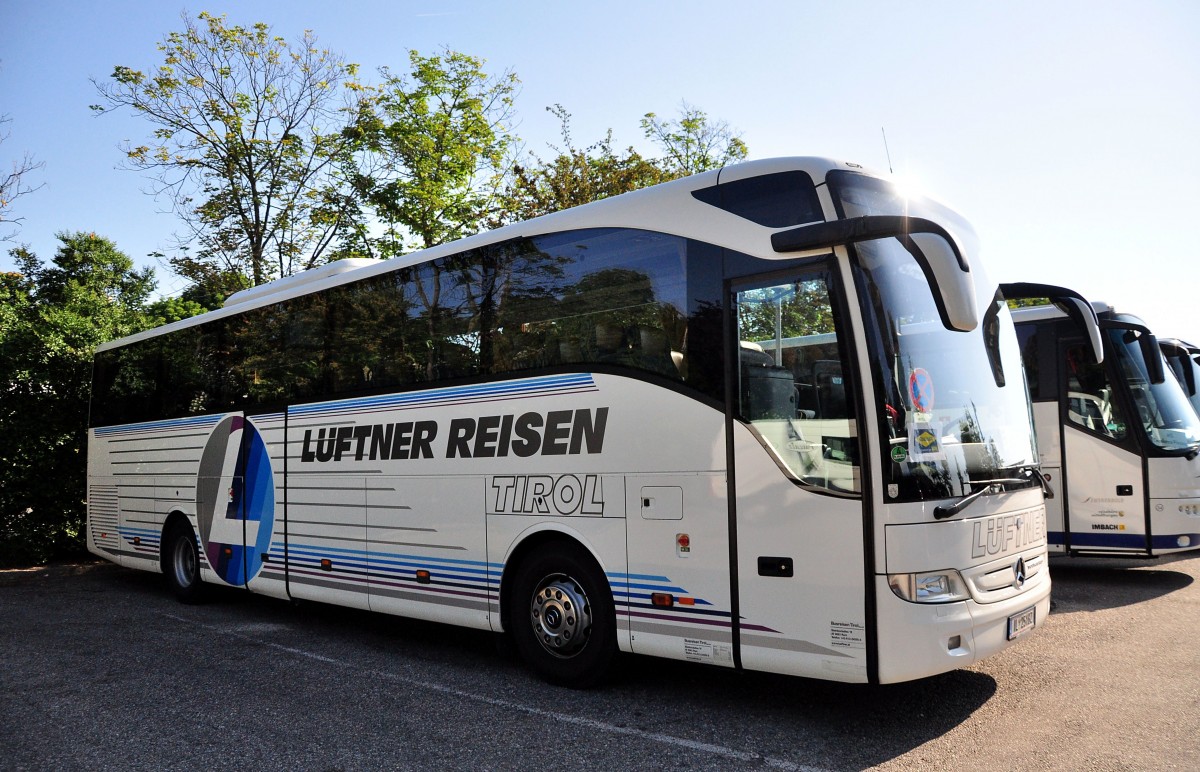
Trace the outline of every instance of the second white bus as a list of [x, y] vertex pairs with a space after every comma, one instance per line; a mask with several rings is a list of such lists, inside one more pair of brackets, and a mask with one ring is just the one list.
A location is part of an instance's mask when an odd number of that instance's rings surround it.
[[1103, 332], [1104, 362], [1094, 362], [1091, 343], [1057, 308], [1044, 306], [1013, 311], [1029, 381], [1043, 471], [1057, 496], [1047, 502], [1051, 555], [1153, 557], [1200, 547], [1200, 421], [1176, 378], [1166, 374], [1163, 354], [1153, 334], [1140, 319], [1099, 303], [1095, 305]]

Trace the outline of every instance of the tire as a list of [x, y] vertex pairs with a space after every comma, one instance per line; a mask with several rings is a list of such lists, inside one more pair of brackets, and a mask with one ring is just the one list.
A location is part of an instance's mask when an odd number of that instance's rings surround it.
[[604, 575], [590, 554], [574, 542], [556, 541], [541, 546], [518, 566], [514, 579], [512, 601], [509, 605], [508, 627], [518, 652], [527, 665], [546, 681], [563, 686], [583, 688], [596, 684], [608, 673], [617, 652], [615, 614], [612, 592]]
[[196, 536], [189, 523], [181, 522], [171, 529], [165, 541], [167, 550], [164, 554], [163, 567], [168, 585], [179, 601], [190, 604], [199, 603], [204, 599], [205, 588], [200, 575], [200, 561]]

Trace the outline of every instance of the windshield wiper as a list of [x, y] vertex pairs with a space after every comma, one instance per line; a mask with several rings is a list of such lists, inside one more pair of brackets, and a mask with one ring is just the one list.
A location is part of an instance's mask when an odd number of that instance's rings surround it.
[[1008, 483], [1033, 483], [1031, 476], [1041, 483], [1043, 491], [1047, 498], [1053, 497], [1040, 474], [1031, 468], [1024, 468], [1019, 471], [1027, 475], [1023, 478], [998, 478], [986, 480], [973, 480], [968, 483], [972, 485], [979, 484], [985, 486], [980, 489], [963, 497], [951, 505], [940, 505], [934, 508], [934, 519], [945, 519], [956, 515], [982, 496], [992, 491], [995, 486]]

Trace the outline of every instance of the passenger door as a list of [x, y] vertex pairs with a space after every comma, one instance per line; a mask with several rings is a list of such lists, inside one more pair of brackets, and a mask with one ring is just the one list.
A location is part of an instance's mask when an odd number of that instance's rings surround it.
[[809, 269], [733, 285], [731, 296], [738, 349], [732, 360], [735, 369], [731, 396], [734, 501], [736, 506], [737, 572], [741, 662], [748, 668], [853, 681], [867, 680], [866, 594], [864, 564], [864, 532], [858, 408], [849, 343], [850, 328], [842, 313], [836, 276], [831, 266], [817, 265]]
[[1142, 552], [1147, 550], [1144, 476], [1142, 460], [1133, 435], [1134, 430], [1106, 366], [1092, 362], [1082, 341], [1061, 341], [1059, 347], [1062, 370], [1060, 397], [1063, 460], [1065, 541], [1068, 552]]

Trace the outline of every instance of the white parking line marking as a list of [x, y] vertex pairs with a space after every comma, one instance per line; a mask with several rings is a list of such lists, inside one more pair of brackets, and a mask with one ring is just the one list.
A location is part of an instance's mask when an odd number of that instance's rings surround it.
[[359, 670], [369, 675], [405, 685], [511, 710], [608, 733], [624, 735], [685, 749], [740, 761], [756, 762], [771, 768], [799, 772], [830, 772], [823, 768], [765, 756], [761, 754], [629, 727], [620, 726], [597, 720], [543, 709], [507, 700], [490, 697], [429, 681], [415, 679], [384, 671], [361, 668], [352, 663], [296, 648], [259, 639], [227, 628], [199, 623], [193, 620], [159, 611], [162, 616], [181, 622], [235, 637], [292, 655], [351, 670]]

